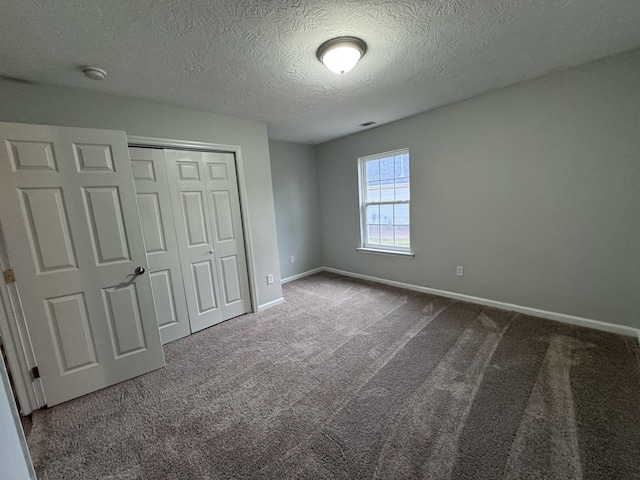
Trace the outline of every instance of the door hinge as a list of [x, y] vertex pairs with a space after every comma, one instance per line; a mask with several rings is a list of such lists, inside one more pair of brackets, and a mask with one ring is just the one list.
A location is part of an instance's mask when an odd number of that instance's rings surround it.
[[5, 282], [8, 284], [11, 283], [15, 283], [15, 275], [13, 269], [10, 268], [4, 271]]
[[40, 378], [39, 368], [36, 366], [31, 369], [31, 376], [33, 380]]

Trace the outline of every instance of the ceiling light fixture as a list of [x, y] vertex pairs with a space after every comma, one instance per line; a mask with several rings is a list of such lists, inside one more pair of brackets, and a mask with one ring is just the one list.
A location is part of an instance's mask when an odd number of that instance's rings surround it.
[[356, 37], [344, 36], [331, 39], [323, 43], [317, 50], [317, 57], [330, 71], [340, 74], [347, 72], [353, 68], [365, 53], [367, 49], [366, 42]]
[[90, 66], [82, 66], [81, 69], [85, 76], [93, 80], [103, 80], [106, 76], [106, 71], [102, 69], [96, 67]]

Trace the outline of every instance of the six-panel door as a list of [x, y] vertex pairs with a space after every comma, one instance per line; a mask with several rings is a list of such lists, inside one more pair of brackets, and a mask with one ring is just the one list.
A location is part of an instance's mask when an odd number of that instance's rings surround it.
[[202, 154], [205, 167], [206, 185], [210, 203], [213, 240], [216, 265], [221, 283], [221, 299], [224, 319], [228, 319], [250, 311], [250, 303], [247, 266], [246, 262], [237, 179], [234, 155], [230, 153], [207, 152]]
[[147, 257], [151, 282], [162, 342], [164, 344], [191, 334], [181, 269], [165, 164], [162, 150], [149, 148], [130, 148], [129, 150]]
[[192, 331], [197, 331], [233, 317], [249, 312], [251, 308], [236, 174], [233, 154], [170, 150], [164, 151], [172, 199], [178, 243], [184, 278], [185, 289]]
[[220, 302], [219, 279], [215, 264], [209, 209], [203, 165], [200, 152], [164, 150], [170, 188], [187, 302], [192, 333], [198, 331], [223, 321], [223, 317]]
[[135, 193], [124, 132], [0, 123], [0, 220], [4, 230], [6, 246], [15, 274], [48, 405], [53, 405], [161, 367], [164, 361], [149, 276], [134, 274], [136, 267], [146, 267], [145, 252], [138, 213]]

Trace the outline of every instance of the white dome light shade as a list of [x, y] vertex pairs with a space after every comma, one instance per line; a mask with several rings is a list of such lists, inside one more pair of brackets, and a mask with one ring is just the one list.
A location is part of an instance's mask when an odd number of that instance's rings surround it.
[[351, 70], [357, 63], [361, 57], [360, 51], [352, 46], [348, 45], [343, 46], [337, 46], [331, 49], [324, 54], [322, 61], [331, 71], [341, 74]]
[[341, 74], [347, 72], [353, 68], [364, 54], [367, 48], [365, 42], [358, 38], [354, 37], [339, 37], [327, 41], [320, 46], [317, 52], [318, 59], [330, 70], [336, 73]]

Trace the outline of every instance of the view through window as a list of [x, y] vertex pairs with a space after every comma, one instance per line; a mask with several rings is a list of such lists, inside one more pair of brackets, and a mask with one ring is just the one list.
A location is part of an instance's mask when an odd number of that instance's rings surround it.
[[362, 246], [366, 248], [385, 250], [410, 251], [410, 192], [409, 153], [407, 149], [359, 158], [360, 173], [361, 217]]

